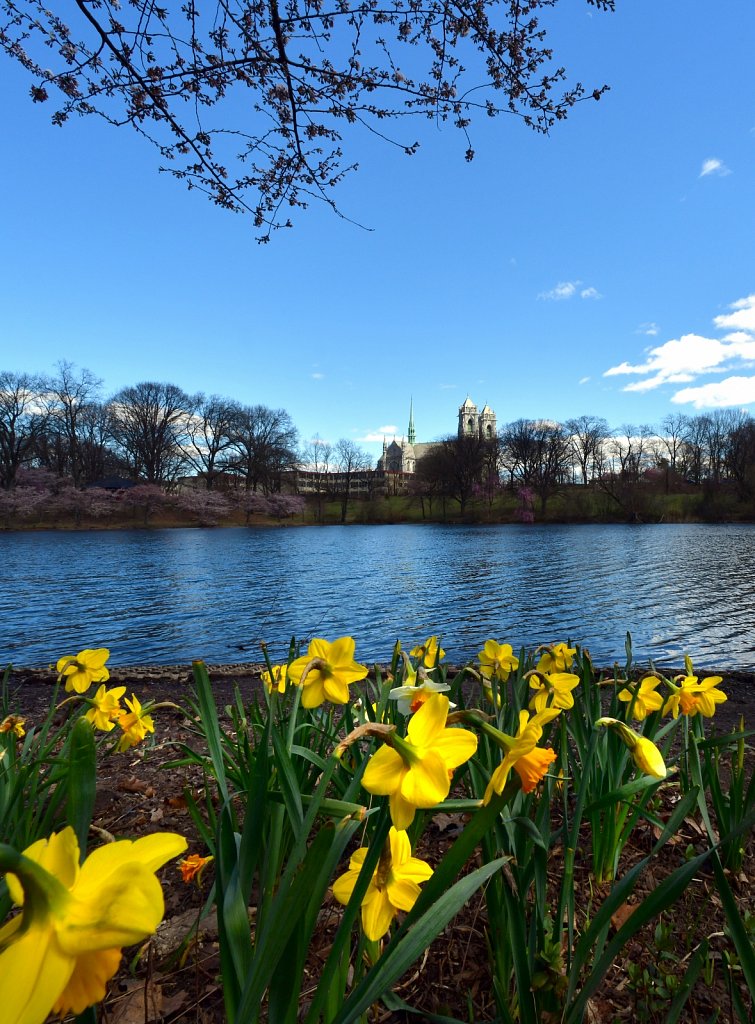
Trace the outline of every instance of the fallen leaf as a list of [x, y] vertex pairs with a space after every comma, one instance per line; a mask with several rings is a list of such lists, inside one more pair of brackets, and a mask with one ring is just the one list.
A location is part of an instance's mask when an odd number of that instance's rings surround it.
[[623, 903], [611, 916], [611, 923], [615, 931], [618, 931], [634, 912], [636, 908], [636, 906]]
[[109, 1017], [110, 1024], [149, 1024], [162, 1020], [162, 987], [152, 982], [147, 982], [146, 991], [144, 982], [128, 983], [128, 990], [124, 995], [117, 997], [109, 1005], [110, 1012]]
[[133, 777], [123, 780], [117, 785], [120, 791], [131, 793], [139, 793], [148, 796], [154, 796], [154, 789], [151, 784]]

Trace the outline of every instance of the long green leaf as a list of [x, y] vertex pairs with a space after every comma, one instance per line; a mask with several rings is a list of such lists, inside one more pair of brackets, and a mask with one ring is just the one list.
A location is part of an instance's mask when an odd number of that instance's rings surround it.
[[81, 716], [71, 730], [69, 744], [66, 811], [68, 822], [73, 828], [78, 840], [82, 861], [86, 854], [89, 828], [92, 820], [96, 790], [96, 750], [93, 725]]
[[485, 865], [460, 879], [414, 922], [412, 928], [397, 941], [393, 940], [374, 968], [370, 970], [363, 982], [355, 988], [331, 1024], [351, 1024], [390, 987], [397, 981], [477, 890], [506, 862], [506, 858], [500, 858]]
[[[607, 944], [600, 957], [596, 960], [583, 984], [578, 997], [569, 1005], [564, 1017], [565, 1024], [577, 1024], [582, 1021], [589, 998], [595, 992], [626, 942], [641, 928], [677, 900], [709, 855], [709, 851], [705, 851], [682, 866], [664, 879], [636, 908], [624, 924]], [[635, 881], [640, 874], [636, 870], [630, 873]], [[644, 868], [649, 857], [637, 866]]]

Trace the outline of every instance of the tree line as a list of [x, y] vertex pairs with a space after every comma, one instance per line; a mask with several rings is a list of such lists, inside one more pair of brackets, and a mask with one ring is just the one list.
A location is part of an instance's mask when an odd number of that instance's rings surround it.
[[282, 475], [298, 466], [300, 438], [290, 416], [284, 409], [272, 409], [262, 404], [246, 405], [218, 395], [188, 394], [175, 384], [146, 381], [125, 387], [105, 401], [102, 396], [102, 381], [87, 369], [76, 370], [70, 362], [61, 362], [52, 376], [0, 371], [0, 485], [5, 491], [15, 487], [20, 469], [34, 467], [71, 480], [77, 489], [114, 476], [169, 488], [183, 475], [202, 474], [208, 491], [214, 491], [223, 475], [231, 473], [244, 489], [270, 494], [280, 491]]
[[637, 512], [642, 500], [642, 484], [653, 482], [666, 493], [698, 487], [712, 492], [726, 484], [742, 502], [755, 496], [755, 420], [743, 410], [723, 409], [692, 416], [679, 413], [668, 414], [658, 426], [626, 424], [614, 430], [604, 418], [585, 414], [561, 423], [545, 419], [519, 419], [503, 426], [494, 438], [448, 436], [419, 461], [409, 489], [423, 502], [432, 503], [434, 497], [455, 499], [463, 515], [471, 498], [492, 502], [502, 489], [527, 491], [539, 500], [541, 513], [545, 512], [550, 496], [568, 485], [599, 489], [623, 512], [631, 516]]
[[[310, 493], [319, 519], [325, 500], [338, 500], [342, 522], [355, 494], [369, 499], [391, 491], [390, 482], [382, 481], [367, 453], [350, 438], [331, 443], [316, 437], [303, 445], [289, 413], [260, 404], [246, 405], [228, 397], [187, 393], [174, 384], [145, 381], [125, 387], [105, 400], [101, 381], [92, 372], [62, 360], [50, 376], [0, 371], [0, 491], [13, 491], [27, 469], [46, 472], [48, 480], [65, 478], [79, 491], [112, 476], [171, 492], [182, 476], [201, 476], [208, 494], [233, 490], [245, 496], [247, 516], [263, 512], [272, 496], [280, 494], [285, 479]], [[434, 497], [457, 500], [463, 515], [471, 498], [491, 504], [502, 490], [531, 492], [544, 514], [550, 496], [567, 485], [599, 489], [631, 516], [643, 492], [639, 485], [651, 479], [667, 493], [691, 487], [716, 488], [726, 484], [741, 501], [755, 496], [755, 421], [742, 410], [725, 409], [698, 415], [668, 414], [658, 426], [625, 424], [615, 430], [601, 417], [585, 415], [561, 423], [546, 419], [520, 419], [504, 425], [493, 438], [450, 436], [437, 442], [400, 486], [432, 509]]]

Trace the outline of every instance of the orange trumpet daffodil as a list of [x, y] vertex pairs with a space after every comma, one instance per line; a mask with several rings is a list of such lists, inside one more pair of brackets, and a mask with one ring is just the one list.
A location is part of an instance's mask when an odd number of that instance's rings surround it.
[[450, 703], [443, 694], [434, 693], [409, 720], [406, 739], [390, 732], [385, 744], [369, 760], [361, 782], [367, 791], [376, 795], [388, 796], [392, 821], [397, 829], [405, 829], [410, 825], [418, 808], [430, 808], [444, 800], [449, 795], [451, 775], [454, 769], [465, 762], [476, 752], [477, 736], [469, 730], [445, 727]]

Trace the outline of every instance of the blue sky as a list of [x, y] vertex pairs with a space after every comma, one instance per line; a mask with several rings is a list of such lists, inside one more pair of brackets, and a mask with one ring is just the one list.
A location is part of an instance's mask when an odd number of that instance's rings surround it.
[[612, 90], [597, 103], [583, 103], [545, 139], [511, 117], [483, 122], [474, 129], [475, 160], [464, 162], [465, 140], [454, 130], [419, 121], [407, 131], [422, 144], [413, 158], [367, 137], [347, 140], [361, 164], [335, 197], [344, 213], [371, 230], [363, 230], [317, 206], [296, 215], [294, 230], [278, 232], [267, 247], [256, 244], [251, 223], [211, 206], [207, 200], [157, 171], [158, 155], [132, 132], [83, 118], [54, 129], [47, 107], [29, 102], [27, 77], [3, 58], [0, 123], [6, 156], [0, 167], [4, 243], [0, 252], [0, 369], [48, 372], [64, 358], [103, 377], [105, 395], [147, 378], [288, 410], [304, 439], [351, 437], [376, 454], [382, 434], [405, 433], [411, 397], [419, 441], [455, 431], [457, 410], [467, 394], [497, 410], [499, 424], [522, 417], [566, 418], [586, 413], [604, 416], [611, 425], [657, 423], [669, 412], [695, 413], [723, 405], [755, 409], [755, 3], [731, 0], [718, 10], [696, 0], [618, 0], [615, 15], [599, 14], [579, 0], [563, 0], [549, 37], [558, 57], [590, 88], [607, 82]]

